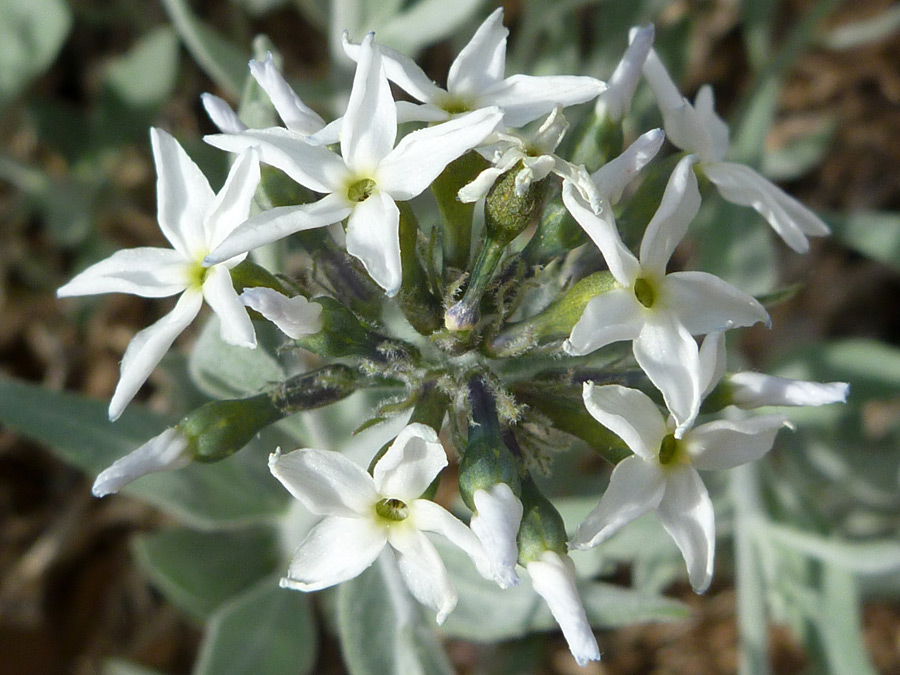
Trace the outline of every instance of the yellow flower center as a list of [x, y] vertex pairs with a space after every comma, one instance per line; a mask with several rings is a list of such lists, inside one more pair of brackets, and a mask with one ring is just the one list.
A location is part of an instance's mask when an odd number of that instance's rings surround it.
[[405, 520], [409, 514], [409, 507], [403, 501], [396, 499], [383, 499], [376, 503], [375, 508], [377, 515], [383, 519], [394, 522], [399, 522]]
[[206, 278], [209, 273], [211, 268], [202, 266], [202, 258], [190, 266], [187, 273], [188, 279], [188, 287], [193, 288], [202, 288]]
[[669, 434], [663, 440], [661, 444], [658, 456], [659, 463], [664, 466], [668, 466], [680, 463], [688, 463], [688, 458], [682, 442], [675, 438], [673, 434]]
[[448, 113], [453, 114], [458, 114], [467, 112], [472, 110], [472, 106], [471, 102], [461, 97], [451, 95], [438, 102], [441, 108]]
[[652, 308], [656, 300], [656, 293], [651, 282], [644, 278], [638, 278], [634, 283], [633, 288], [633, 292], [640, 304], [647, 308]]
[[376, 190], [376, 184], [374, 180], [368, 178], [364, 178], [356, 181], [349, 185], [347, 189], [347, 197], [352, 202], [359, 203], [365, 201]]

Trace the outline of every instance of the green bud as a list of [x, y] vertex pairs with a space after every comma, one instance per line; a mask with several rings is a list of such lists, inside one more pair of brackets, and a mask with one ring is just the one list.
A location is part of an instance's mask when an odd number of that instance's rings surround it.
[[552, 260], [563, 256], [589, 240], [582, 227], [574, 220], [560, 200], [556, 199], [549, 203], [544, 211], [541, 221], [535, 234], [523, 250], [521, 255], [523, 260], [530, 266], [542, 265]]
[[334, 403], [345, 398], [367, 384], [366, 378], [356, 369], [340, 364], [332, 364], [319, 369], [292, 377], [277, 387], [271, 395], [275, 405], [282, 413], [287, 414], [318, 408]]
[[486, 238], [491, 240], [502, 246], [509, 244], [539, 218], [543, 207], [547, 184], [545, 180], [532, 183], [521, 197], [516, 192], [516, 177], [523, 167], [521, 162], [498, 178], [487, 194], [485, 201], [485, 226]]
[[470, 151], [449, 164], [432, 184], [431, 189], [437, 201], [442, 220], [441, 240], [445, 265], [464, 270], [468, 265], [471, 246], [471, 237], [472, 223], [475, 204], [460, 202], [457, 196], [460, 189], [476, 178], [479, 173], [490, 165], [476, 152]]
[[574, 326], [580, 319], [588, 302], [598, 295], [614, 288], [617, 282], [609, 271], [602, 271], [589, 275], [575, 284], [540, 313], [526, 320], [509, 326], [485, 343], [485, 351], [494, 358], [499, 358], [517, 355], [531, 348], [568, 337]]
[[201, 462], [215, 462], [230, 456], [245, 446], [256, 434], [269, 425], [286, 415], [275, 403], [271, 395], [266, 393], [244, 399], [216, 401], [209, 402], [185, 416], [176, 427], [188, 439], [188, 448], [194, 459]]
[[525, 567], [531, 561], [540, 559], [544, 552], [550, 550], [562, 555], [567, 554], [567, 538], [564, 521], [558, 511], [541, 493], [529, 475], [522, 482], [521, 499], [524, 511], [517, 539], [519, 551], [519, 563]]

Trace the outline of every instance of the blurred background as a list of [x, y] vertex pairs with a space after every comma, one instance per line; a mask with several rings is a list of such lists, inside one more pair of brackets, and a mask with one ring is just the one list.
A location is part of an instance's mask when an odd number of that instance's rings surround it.
[[[227, 169], [226, 157], [202, 143], [201, 136], [214, 131], [200, 104], [201, 92], [214, 92], [235, 104], [240, 99], [248, 59], [266, 45], [253, 39], [264, 34], [281, 53], [285, 72], [308, 104], [332, 116], [353, 72], [333, 38], [346, 26], [356, 40], [371, 27], [385, 43], [408, 52], [440, 83], [451, 60], [496, 2], [422, 3], [306, 0], [70, 0], [0, 0], [0, 375], [107, 401], [118, 379], [118, 362], [133, 334], [167, 312], [168, 305], [125, 295], [101, 296], [77, 303], [59, 303], [53, 293], [77, 271], [123, 247], [164, 244], [155, 220], [155, 178], [148, 139], [150, 124], [172, 131], [218, 187]], [[900, 428], [900, 58], [900, 5], [886, 0], [787, 0], [619, 3], [612, 0], [510, 1], [503, 3], [511, 36], [507, 72], [610, 74], [625, 45], [628, 26], [652, 21], [657, 25], [658, 46], [690, 99], [702, 83], [712, 82], [722, 116], [742, 121], [734, 130], [736, 152], [827, 218], [836, 236], [814, 241], [811, 253], [800, 257], [765, 239], [780, 262], [775, 272], [744, 266], [739, 284], [755, 292], [777, 286], [793, 288], [791, 297], [772, 311], [774, 330], [754, 329], [743, 338], [747, 361], [760, 369], [809, 349], [832, 367], [821, 378], [852, 380], [861, 444], [870, 443], [893, 470], [871, 479], [881, 492], [880, 511], [897, 512], [896, 438]], [[204, 628], [173, 607], [139, 568], [130, 553], [132, 536], [167, 525], [168, 517], [129, 497], [92, 498], [90, 477], [9, 426], [0, 430], [0, 670], [11, 675], [123, 673], [109, 658], [126, 660], [160, 673], [190, 673]], [[525, 645], [502, 673], [737, 673], [736, 595], [723, 562], [710, 593], [699, 598], [677, 583], [667, 591], [694, 607], [692, 621], [635, 627], [600, 633], [603, 662], [576, 669], [561, 638], [542, 636]], [[881, 673], [900, 674], [900, 587], [895, 578], [865, 596], [861, 611], [864, 645], [873, 666]], [[799, 673], [815, 665], [801, 636], [783, 626], [770, 626], [771, 662], [774, 673]], [[163, 413], [178, 408], [177, 354], [142, 389], [142, 402]], [[460, 673], [493, 673], [482, 649], [454, 640], [447, 649]], [[314, 673], [343, 673], [336, 640], [325, 637]], [[817, 467], [822, 474], [838, 481], [845, 475], [834, 463]], [[878, 533], [896, 538], [896, 521], [886, 517]], [[810, 345], [841, 345], [839, 357]]]

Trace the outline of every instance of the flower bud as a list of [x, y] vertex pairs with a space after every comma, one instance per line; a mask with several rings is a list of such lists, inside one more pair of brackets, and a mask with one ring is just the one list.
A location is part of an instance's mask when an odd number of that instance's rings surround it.
[[294, 342], [299, 346], [323, 357], [335, 357], [358, 356], [380, 360], [384, 357], [380, 350], [390, 339], [365, 327], [356, 316], [339, 301], [329, 297], [322, 296], [313, 298], [312, 302], [322, 307], [320, 316], [321, 328], [318, 332], [297, 337]]
[[168, 429], [127, 455], [117, 460], [97, 476], [92, 488], [92, 493], [99, 498], [117, 492], [123, 487], [134, 480], [147, 474], [181, 468], [190, 463], [192, 457], [188, 447], [188, 440], [177, 427]]

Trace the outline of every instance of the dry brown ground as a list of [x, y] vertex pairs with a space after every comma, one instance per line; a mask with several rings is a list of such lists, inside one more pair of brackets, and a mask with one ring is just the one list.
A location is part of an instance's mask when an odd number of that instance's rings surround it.
[[[0, 431], [0, 670], [9, 675], [92, 674], [103, 657], [116, 654], [174, 674], [188, 672], [201, 634], [160, 597], [136, 571], [127, 551], [131, 534], [158, 526], [162, 518], [150, 509], [125, 498], [91, 499], [88, 479], [41, 448]], [[814, 207], [825, 209], [859, 207], [900, 211], [900, 41], [897, 37], [841, 55], [818, 50], [804, 57], [792, 71], [770, 141], [777, 145], [829, 113], [840, 119], [839, 131], [823, 165], [790, 188]], [[69, 387], [100, 398], [108, 397], [117, 379], [117, 361], [133, 333], [160, 310], [129, 297], [110, 297], [79, 334], [65, 321], [51, 294], [72, 263], [46, 238], [37, 219], [22, 219], [10, 189], [0, 184], [0, 219], [3, 223], [0, 252], [0, 370], [53, 387]], [[672, 589], [697, 610], [691, 623], [662, 626], [639, 626], [601, 635], [604, 662], [577, 670], [560, 639], [553, 642], [542, 672], [617, 675], [735, 673], [737, 657], [733, 591], [723, 581], [705, 598]], [[864, 335], [900, 343], [900, 278], [883, 267], [854, 255], [829, 242], [819, 242], [808, 259], [812, 288], [782, 311], [782, 320], [822, 335]], [[709, 11], [690, 76], [695, 83], [708, 80], [728, 92], [747, 70], [737, 36], [733, 3], [703, 3]], [[96, 68], [103, 58], [121, 48], [122, 37], [78, 27], [62, 60], [36, 86], [42, 92], [82, 104], [96, 85]], [[118, 176], [124, 187], [145, 195], [146, 211], [113, 213], [99, 226], [114, 229], [123, 246], [157, 241], [152, 215], [152, 171], [146, 155], [131, 151], [119, 160]], [[866, 639], [876, 665], [882, 673], [900, 674], [900, 606], [881, 601], [865, 607]], [[260, 25], [285, 50], [289, 71], [326, 57], [313, 40], [305, 40], [293, 14], [281, 12]], [[67, 170], [62, 159], [44, 146], [11, 114], [0, 125], [0, 131], [10, 154], [60, 172]], [[802, 649], [784, 628], [772, 627], [773, 665], [777, 674], [799, 673], [807, 659]], [[165, 109], [166, 120], [187, 128], [201, 118], [195, 100], [204, 83], [195, 74], [184, 95]], [[834, 25], [874, 14], [891, 4], [885, 0], [869, 0], [842, 8], [830, 22]], [[463, 672], [486, 672], [476, 665], [483, 653], [470, 645], [453, 643], [449, 651]], [[339, 673], [334, 644], [325, 649], [321, 671]], [[810, 4], [797, 0], [785, 14], [786, 25]]]

